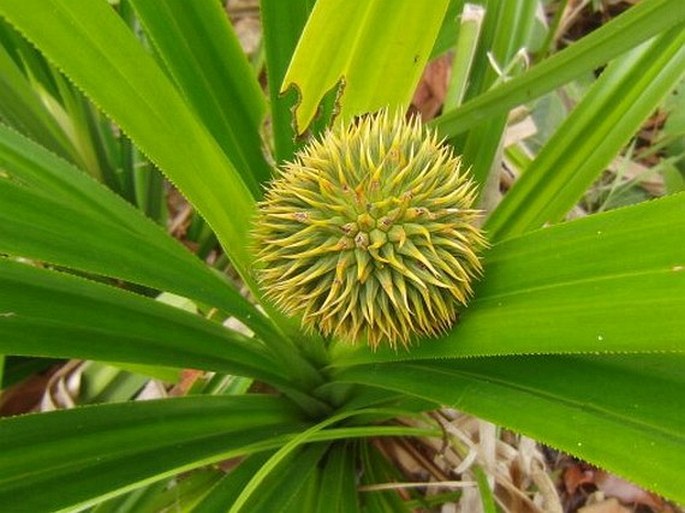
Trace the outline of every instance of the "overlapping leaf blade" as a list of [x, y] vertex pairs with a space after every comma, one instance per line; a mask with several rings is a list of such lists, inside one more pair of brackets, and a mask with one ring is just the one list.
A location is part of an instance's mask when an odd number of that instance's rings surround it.
[[318, 513], [355, 513], [359, 511], [358, 498], [355, 481], [355, 470], [356, 466], [354, 445], [350, 443], [343, 443], [332, 446], [328, 453], [322, 475], [321, 490], [316, 511]]
[[67, 158], [73, 156], [73, 148], [54, 118], [49, 115], [36, 91], [32, 89], [28, 80], [22, 73], [5, 48], [0, 45], [0, 119], [37, 140], [53, 151], [61, 153]]
[[[500, 67], [507, 70], [506, 75], [512, 75], [518, 72], [522, 67], [521, 63], [514, 65], [517, 52], [528, 45], [538, 3], [534, 1], [526, 0], [517, 2], [505, 2], [490, 4], [487, 9], [473, 69], [469, 81], [469, 94], [476, 97], [487, 90], [497, 81], [502, 79], [492, 66], [489, 59], [494, 59]], [[460, 151], [463, 155], [464, 162], [471, 170], [475, 181], [484, 186], [498, 153], [507, 123], [507, 113], [503, 112], [472, 128], [468, 133]]]
[[637, 355], [567, 356], [513, 356], [405, 363], [389, 363], [355, 367], [343, 371], [336, 377], [343, 381], [367, 384], [411, 394], [474, 414], [537, 439], [627, 477], [650, 489], [677, 500], [685, 500], [685, 478], [680, 470], [685, 454], [685, 415], [681, 408], [674, 408], [685, 394], [685, 356], [670, 354]]
[[[247, 283], [254, 285], [252, 277], [247, 269], [251, 260], [245, 242], [254, 207], [252, 196], [235, 168], [168, 78], [106, 2], [75, 3], [65, 0], [1, 0], [0, 13], [42, 51], [53, 62], [132, 138], [141, 150], [149, 156], [186, 195], [215, 231], [231, 259]], [[51, 14], [36, 17], [36, 12]]]
[[274, 444], [273, 440], [281, 435], [299, 431], [303, 425], [286, 401], [276, 397], [251, 395], [238, 397], [224, 396], [205, 396], [105, 405], [0, 420], [0, 499], [4, 511], [11, 513], [34, 513], [38, 511], [54, 511], [108, 497], [179, 472], [223, 459], [252, 452], [254, 446]]
[[260, 453], [249, 457], [244, 460], [235, 468], [211, 488], [207, 494], [191, 511], [194, 513], [225, 513], [238, 496], [250, 479], [268, 459], [269, 454]]
[[147, 364], [183, 368], [209, 369], [232, 374], [245, 375], [277, 383], [283, 383], [278, 364], [268, 355], [261, 345], [233, 331], [182, 310], [118, 289], [62, 273], [40, 269], [3, 258], [0, 262], [0, 353], [22, 355], [64, 357]]
[[266, 107], [263, 94], [229, 22], [227, 15], [218, 2], [160, 2], [156, 0], [133, 0], [133, 4], [142, 23], [178, 87], [194, 108], [200, 118], [234, 165], [255, 197], [259, 197], [262, 191], [260, 185], [272, 175], [263, 154], [260, 133]]
[[679, 0], [654, 0], [641, 3], [557, 54], [536, 65], [524, 74], [496, 87], [435, 120], [434, 125], [444, 136], [454, 136], [463, 132], [494, 115], [508, 112], [511, 108], [533, 100], [576, 78], [584, 73], [592, 70], [660, 33], [685, 22], [685, 10], [680, 8], [681, 4]]
[[[253, 495], [247, 503], [238, 509], [234, 503], [225, 511], [232, 513], [248, 513], [254, 511], [263, 511], [287, 513], [309, 512], [313, 510], [313, 504], [318, 496], [318, 492], [323, 491], [317, 486], [320, 482], [321, 470], [318, 465], [329, 444], [325, 443], [318, 443], [304, 446], [298, 449], [284, 461], [284, 465], [279, 470], [272, 472], [260, 483], [259, 492]], [[289, 479], [283, 479], [283, 470], [288, 472]]]
[[486, 222], [486, 229], [494, 240], [501, 240], [561, 219], [567, 213], [638, 129], [646, 117], [656, 109], [668, 91], [672, 89], [685, 74], [685, 26], [675, 27], [610, 64], [571, 115], [562, 123], [526, 172], [505, 197]]
[[260, 7], [264, 41], [266, 70], [271, 109], [271, 118], [275, 159], [279, 163], [287, 160], [291, 160], [295, 151], [301, 142], [296, 141], [296, 134], [292, 119], [292, 110], [297, 101], [297, 95], [292, 92], [288, 94], [280, 94], [281, 85], [296, 46], [315, 0], [293, 0], [286, 3], [280, 0], [261, 0]]
[[239, 318], [259, 333], [272, 333], [268, 321], [230, 285], [138, 211], [83, 173], [44, 149], [4, 126], [0, 125], [0, 231], [0, 252], [44, 261], [89, 272], [117, 278], [182, 295], [218, 307]]

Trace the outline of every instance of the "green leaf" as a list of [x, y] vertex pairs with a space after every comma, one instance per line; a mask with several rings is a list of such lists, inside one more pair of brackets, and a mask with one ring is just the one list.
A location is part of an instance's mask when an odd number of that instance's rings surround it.
[[[159, 500], [165, 493], [164, 489], [170, 485], [173, 478], [167, 480], [161, 480], [133, 490], [129, 492], [98, 503], [90, 509], [86, 509], [87, 513], [159, 513], [162, 508], [150, 510], [150, 505]], [[172, 486], [172, 490], [165, 490], [169, 496], [171, 491], [178, 495], [180, 486], [184, 489], [188, 486], [185, 481], [176, 486]], [[184, 505], [184, 501], [178, 499], [170, 503], [177, 505]], [[200, 472], [194, 472], [191, 478], [193, 482], [202, 478], [194, 478]]]
[[[495, 60], [507, 76], [519, 74], [522, 62], [515, 64], [517, 59], [516, 54], [522, 47], [529, 47], [530, 34], [538, 6], [538, 2], [533, 0], [514, 2], [495, 2], [488, 5], [484, 24], [475, 59], [474, 67], [470, 76], [468, 93], [472, 96], [480, 94], [488, 89], [501, 78], [491, 64], [490, 58]], [[507, 113], [503, 112], [470, 130], [464, 143], [462, 152], [465, 163], [470, 168], [476, 182], [484, 185], [496, 159], [507, 123]]]
[[[328, 446], [325, 442], [302, 447], [293, 453], [284, 461], [284, 465], [275, 472], [271, 472], [261, 483], [258, 489], [260, 493], [253, 496], [241, 510], [236, 509], [235, 503], [228, 509], [223, 511], [242, 511], [247, 513], [260, 511], [278, 513], [289, 513], [312, 512], [314, 507], [312, 504], [323, 490], [319, 485], [321, 472], [318, 466], [320, 461]], [[288, 479], [283, 479], [286, 474]]]
[[637, 355], [567, 356], [520, 356], [477, 358], [426, 362], [377, 364], [344, 370], [336, 378], [342, 381], [377, 386], [414, 395], [468, 412], [517, 431], [592, 462], [677, 501], [685, 501], [685, 477], [681, 471], [685, 453], [685, 419], [681, 408], [674, 408], [685, 395], [685, 355], [666, 354]]
[[181, 474], [175, 478], [165, 479], [156, 482], [105, 502], [92, 509], [89, 513], [157, 513], [171, 511], [181, 511], [186, 512], [199, 503], [206, 494], [208, 490], [225, 476], [224, 470], [214, 467], [197, 469], [189, 473]]
[[4, 47], [0, 45], [0, 119], [33, 138], [52, 150], [61, 154], [68, 158], [73, 156], [73, 148], [68, 139], [53, 117], [50, 116], [39, 96], [32, 88], [29, 81], [23, 74]]
[[373, 354], [367, 348], [351, 350], [341, 346], [332, 361], [334, 365], [379, 361], [530, 353], [685, 351], [685, 317], [681, 314], [685, 308], [685, 195], [681, 194], [539, 230], [495, 245], [487, 254], [483, 280], [477, 285], [474, 298], [454, 328], [440, 338], [423, 340], [409, 351], [397, 353], [384, 347]]
[[[265, 442], [247, 447], [248, 457], [236, 468], [217, 482], [193, 508], [193, 513], [201, 513], [226, 512], [234, 502], [247, 483], [273, 453], [271, 450], [279, 447], [297, 435], [297, 430], [293, 429], [289, 434], [270, 437]], [[303, 464], [298, 452], [288, 464], [288, 479], [284, 480], [282, 474], [277, 473], [269, 475], [262, 494], [249, 503], [250, 508], [257, 503], [261, 505], [268, 500], [270, 506], [266, 509], [255, 508], [248, 511], [280, 511], [276, 506], [283, 506], [284, 510], [296, 512], [313, 510], [313, 506], [306, 509], [293, 509], [293, 503], [296, 507], [299, 500], [311, 501], [311, 497], [302, 497], [306, 494], [311, 494], [314, 490], [306, 489], [293, 494], [297, 486], [291, 486], [294, 470], [306, 472], [312, 470], [309, 464]], [[411, 436], [440, 436], [439, 431], [395, 426], [366, 426], [357, 428], [344, 428], [321, 431], [314, 434], [311, 441], [324, 442], [331, 440], [343, 440], [360, 437]], [[170, 505], [169, 497], [162, 496], [153, 501], [145, 501], [152, 505], [140, 510], [155, 513]], [[354, 470], [349, 474], [353, 485], [352, 492], [356, 494], [356, 487], [354, 483]], [[327, 444], [317, 444], [312, 449], [321, 452]], [[284, 504], [284, 495], [292, 496], [292, 501], [288, 504]], [[341, 509], [346, 513], [354, 509]], [[134, 509], [132, 513], [138, 513], [138, 509]]]
[[[74, 145], [76, 159], [72, 159], [76, 165], [100, 181], [107, 184], [115, 190], [119, 191], [117, 172], [112, 166], [106, 154], [100, 138], [105, 132], [97, 129], [101, 128], [96, 121], [99, 117], [92, 105], [84, 97], [80, 91], [71, 84], [67, 80], [58, 70], [50, 67], [46, 64], [46, 68], [51, 71], [58, 91], [58, 98], [46, 97], [42, 100], [48, 104], [53, 116], [58, 120]], [[32, 53], [38, 52], [26, 41], [24, 46], [30, 46]], [[111, 132], [111, 125], [106, 128]], [[26, 71], [29, 75], [32, 70]]]
[[[245, 506], [256, 497], [255, 492], [264, 488], [271, 489], [270, 482], [276, 477], [280, 482], [280, 475], [278, 471], [285, 467], [285, 463], [305, 444], [316, 441], [341, 439], [332, 434], [336, 431], [340, 433], [347, 431], [350, 438], [357, 436], [365, 436], [358, 432], [355, 434], [355, 428], [342, 428], [334, 430], [324, 430], [329, 426], [353, 416], [362, 417], [368, 415], [398, 415], [400, 412], [381, 409], [367, 409], [369, 410], [343, 411], [328, 417], [293, 437], [280, 447], [248, 482], [230, 509], [228, 513], [238, 513], [244, 510]], [[367, 428], [361, 428], [363, 433], [365, 429], [369, 436], [380, 436], [382, 426], [372, 426]], [[319, 459], [326, 447], [319, 445], [311, 449], [318, 452]], [[273, 507], [267, 507], [264, 511], [272, 511]], [[260, 510], [252, 508], [250, 510]]]
[[[248, 499], [244, 511], [290, 511], [297, 502], [302, 499], [304, 480], [308, 477], [313, 478], [312, 473], [328, 444], [315, 444], [304, 451], [293, 451], [283, 460], [283, 467], [287, 473], [287, 479], [283, 479], [283, 474], [277, 470], [264, 475], [258, 489], [259, 493]], [[318, 511], [336, 513], [353, 513], [358, 510], [355, 476], [356, 466], [353, 443], [344, 442], [331, 448], [325, 457], [326, 461], [322, 474], [323, 478], [318, 488], [326, 493], [318, 493], [319, 507]], [[192, 513], [224, 513], [229, 510], [253, 476], [257, 474], [271, 455], [258, 454], [250, 457], [224, 478], [210, 491], [202, 502], [192, 509]], [[312, 437], [322, 441], [331, 439], [344, 440], [348, 438], [372, 436], [392, 436], [392, 431], [385, 431], [389, 426], [370, 426], [359, 428], [345, 428], [318, 432]], [[413, 436], [410, 432], [394, 431], [395, 436]], [[312, 507], [307, 509], [294, 509], [295, 512], [304, 511], [314, 511]]]
[[490, 487], [488, 480], [489, 475], [484, 471], [482, 467], [478, 465], [474, 465], [471, 470], [477, 483], [483, 509], [483, 513], [497, 513], [498, 510], [495, 505], [495, 501], [493, 491]]
[[317, 507], [317, 513], [354, 513], [359, 511], [358, 497], [355, 480], [356, 468], [354, 445], [350, 443], [334, 444], [328, 452], [322, 474], [321, 491]]
[[[516, 63], [516, 56], [520, 49], [529, 47], [531, 33], [535, 17], [536, 3], [531, 0], [527, 0], [513, 3], [509, 2], [494, 2], [486, 6], [485, 17], [468, 86], [468, 97], [476, 97], [487, 91], [497, 82], [510, 77], [511, 72], [523, 67], [521, 62]], [[496, 64], [497, 68], [492, 64], [491, 58]]]
[[295, 112], [297, 132], [303, 133], [314, 117], [324, 95], [341, 83], [340, 113], [343, 120], [348, 120], [353, 116], [386, 107], [407, 108], [434, 43], [450, 0], [435, 0], [427, 10], [423, 4], [410, 0], [376, 0], [369, 2], [350, 2], [343, 0], [318, 0], [306, 25], [283, 83], [282, 92], [294, 84], [300, 95], [300, 101]]
[[507, 238], [541, 226], [546, 223], [559, 221], [573, 206], [592, 183], [597, 178], [644, 121], [658, 106], [665, 96], [685, 74], [685, 30], [680, 26], [667, 32], [610, 64], [584, 98], [545, 146], [524, 175], [514, 185], [486, 222], [486, 229], [493, 241]]
[[278, 374], [279, 365], [255, 341], [195, 315], [125, 291], [65, 274], [37, 268], [0, 258], [0, 353], [22, 355], [81, 358], [117, 362], [127, 362], [185, 368], [205, 369], [260, 378], [273, 383], [283, 383], [283, 378]]
[[[91, 404], [127, 401], [133, 399], [148, 381], [148, 377], [144, 375], [126, 371], [107, 364], [93, 361], [86, 361], [80, 368], [80, 378], [78, 404]], [[181, 375], [177, 370], [174, 376], [172, 383], [177, 382]]]
[[59, 93], [55, 78], [54, 71], [36, 48], [27, 41], [15, 30], [7, 23], [3, 21], [0, 25], [0, 42], [4, 48], [10, 55], [24, 75], [31, 78], [32, 83], [37, 87], [37, 90], [42, 91], [53, 97], [58, 97]]
[[287, 160], [291, 160], [295, 151], [300, 145], [296, 140], [297, 136], [292, 118], [292, 111], [297, 102], [297, 95], [292, 91], [288, 94], [280, 94], [280, 90], [286, 71], [315, 0], [291, 0], [287, 2], [280, 0], [261, 0], [260, 7], [266, 62], [267, 82], [271, 106], [271, 119], [274, 143], [275, 160], [279, 163]]
[[[285, 462], [292, 461], [293, 456], [299, 452], [303, 444], [311, 441], [312, 435], [319, 433], [325, 428], [345, 418], [357, 414], [353, 412], [344, 412], [339, 414], [329, 417], [295, 436], [275, 452], [267, 461], [252, 477], [230, 508], [229, 513], [238, 513], [245, 510], [245, 506], [256, 497], [255, 492], [261, 489], [269, 489], [273, 484], [274, 476], [279, 476], [278, 482], [282, 480], [276, 470], [282, 470], [285, 466]], [[313, 450], [304, 450], [310, 457], [304, 459], [307, 465], [302, 465], [302, 453], [297, 460], [299, 469], [310, 470], [320, 459], [327, 446], [319, 444], [313, 447]], [[296, 488], [292, 486], [292, 491], [297, 492]], [[292, 472], [296, 472], [295, 467]]]
[[[31, 128], [31, 113], [25, 110], [32, 107], [8, 97], [6, 105], [0, 105], [0, 110], [7, 110], [20, 116], [7, 117], [6, 122], [38, 143], [48, 148], [85, 171], [130, 201], [135, 199], [122, 188], [122, 183], [127, 175], [127, 169], [116, 169], [117, 158], [126, 139], [114, 136], [112, 124], [103, 118], [91, 103], [86, 100], [82, 93], [70, 84], [60, 72], [48, 63], [35, 47], [3, 21], [0, 27], [0, 37], [5, 50], [10, 53], [21, 73], [12, 85], [13, 90], [10, 94], [24, 98], [33, 96], [35, 115], [45, 119], [42, 123]], [[57, 146], [51, 142], [51, 135], [61, 141]], [[24, 123], [28, 117], [28, 126]]]
[[224, 513], [228, 510], [250, 479], [267, 460], [270, 454], [265, 453], [251, 455], [240, 463], [237, 468], [233, 469], [219, 481], [195, 507], [191, 509], [192, 513]]
[[251, 259], [245, 242], [254, 208], [254, 200], [239, 174], [219, 146], [163, 72], [123, 22], [106, 2], [73, 2], [65, 0], [0, 0], [0, 13], [31, 41], [128, 134], [138, 146], [183, 192], [216, 232], [224, 248], [247, 283], [255, 286], [248, 269]]
[[138, 211], [83, 173], [44, 149], [0, 124], [0, 252], [41, 260], [84, 271], [122, 279], [162, 290], [170, 291], [220, 308], [227, 313], [234, 315], [258, 333], [269, 336], [273, 331], [268, 321], [224, 279], [214, 272]]
[[680, 0], [649, 0], [638, 4], [562, 51], [536, 65], [527, 72], [467, 102], [463, 106], [436, 119], [433, 125], [443, 136], [454, 136], [495, 115], [504, 113], [516, 106], [531, 101], [597, 67], [654, 36], [671, 28], [685, 21], [685, 10], [681, 9]]
[[466, 0], [450, 0], [447, 10], [443, 19], [442, 24], [438, 33], [432, 50], [429, 59], [432, 59], [444, 53], [454, 46], [460, 30], [460, 21], [458, 18], [461, 14]]
[[[473, 69], [483, 64], [474, 59], [476, 51], [481, 43], [480, 38], [483, 22], [486, 11], [484, 7], [472, 4], [463, 5], [463, 10], [458, 13], [450, 12], [454, 6], [462, 2], [451, 1], [446, 18], [450, 19], [451, 23], [458, 32], [454, 35], [454, 48], [453, 55], [449, 56], [451, 61], [451, 65], [447, 87], [442, 108], [445, 112], [457, 107], [463, 102], [465, 93], [469, 83], [469, 77]], [[445, 21], [442, 26], [445, 27]]]
[[[141, 150], [164, 172], [186, 196], [214, 231], [238, 273], [256, 297], [261, 296], [252, 269], [253, 258], [248, 241], [255, 208], [254, 199], [231, 162], [172, 83], [123, 22], [106, 2], [90, 2], [78, 5], [66, 0], [49, 0], [49, 4], [38, 0], [0, 0], [0, 13], [31, 41], [128, 134]], [[320, 378], [294, 349], [293, 335], [300, 336], [266, 300], [262, 304], [272, 320], [289, 336], [263, 338], [282, 361], [290, 361], [294, 374], [302, 376], [303, 380]], [[34, 16], [37, 11], [50, 13], [45, 16]]]
[[4, 511], [11, 513], [49, 511], [91, 503], [198, 466], [253, 452], [251, 445], [262, 443], [281, 434], [299, 430], [302, 424], [288, 403], [278, 397], [250, 395], [242, 397], [204, 396], [104, 405], [11, 418], [0, 419], [0, 499]]
[[[316, 467], [306, 475], [299, 493], [283, 509], [284, 513], [300, 513], [304, 511], [309, 512], [313, 511], [316, 506], [318, 498], [322, 492], [325, 493], [321, 486], [322, 469]], [[276, 509], [271, 509], [271, 511], [276, 511]]]
[[260, 131], [266, 108], [263, 94], [230, 24], [226, 13], [219, 2], [188, 2], [182, 1], [160, 2], [156, 0], [132, 0], [133, 5], [147, 33], [176, 84], [225, 153], [232, 162], [255, 197], [261, 196], [260, 184], [269, 179], [271, 172], [263, 154]]

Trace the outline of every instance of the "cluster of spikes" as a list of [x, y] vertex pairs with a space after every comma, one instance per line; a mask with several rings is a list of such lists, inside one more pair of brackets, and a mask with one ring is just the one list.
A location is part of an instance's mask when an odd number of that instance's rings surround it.
[[448, 329], [456, 319], [459, 307], [466, 304], [472, 293], [472, 280], [481, 274], [482, 267], [477, 253], [487, 245], [475, 222], [480, 212], [474, 209], [475, 187], [460, 166], [460, 159], [417, 119], [408, 120], [401, 114], [392, 115], [382, 111], [327, 131], [320, 139], [310, 143], [280, 169], [261, 203], [254, 233], [260, 267], [258, 277], [268, 297], [287, 314], [301, 315], [304, 328], [354, 343], [365, 339], [374, 349], [383, 343], [408, 346], [414, 336], [434, 336]]

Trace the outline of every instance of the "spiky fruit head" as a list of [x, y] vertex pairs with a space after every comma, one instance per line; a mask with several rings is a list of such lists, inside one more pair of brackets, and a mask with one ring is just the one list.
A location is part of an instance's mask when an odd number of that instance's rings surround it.
[[261, 204], [254, 234], [260, 263], [259, 279], [268, 297], [288, 314], [301, 314], [304, 327], [354, 342], [364, 337], [374, 348], [385, 341], [394, 347], [399, 342], [406, 346], [414, 335], [434, 335], [449, 328], [455, 319], [459, 305], [465, 305], [472, 292], [471, 281], [482, 272], [478, 253], [485, 245], [484, 238], [474, 223], [480, 212], [472, 208], [475, 197], [474, 186], [461, 168], [459, 159], [416, 119], [408, 121], [400, 114], [393, 116], [384, 111], [327, 131], [320, 140], [312, 142], [297, 154], [293, 162], [285, 164], [267, 191]]

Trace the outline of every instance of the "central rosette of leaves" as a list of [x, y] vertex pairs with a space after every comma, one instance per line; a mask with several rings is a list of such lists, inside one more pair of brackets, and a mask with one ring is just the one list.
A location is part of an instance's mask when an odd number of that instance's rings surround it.
[[408, 345], [413, 335], [433, 335], [445, 330], [455, 321], [458, 305], [465, 305], [472, 292], [471, 281], [482, 272], [477, 254], [485, 245], [482, 235], [473, 224], [479, 213], [472, 208], [475, 187], [460, 168], [460, 160], [418, 121], [381, 112], [327, 132], [322, 139], [311, 143], [296, 155], [294, 161], [285, 165], [270, 186], [260, 207], [255, 233], [261, 266], [259, 277], [268, 297], [287, 313], [301, 315], [304, 327], [353, 342], [364, 339], [374, 347], [383, 342]]

